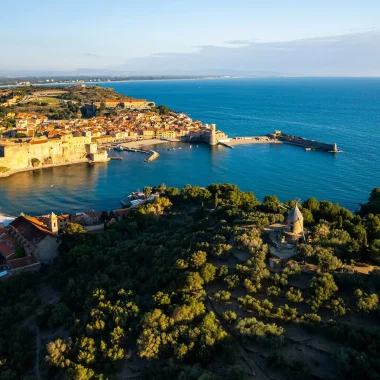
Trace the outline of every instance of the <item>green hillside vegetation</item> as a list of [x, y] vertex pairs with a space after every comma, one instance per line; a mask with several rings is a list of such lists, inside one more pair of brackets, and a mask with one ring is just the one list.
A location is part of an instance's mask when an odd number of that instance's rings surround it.
[[8, 112], [41, 114], [47, 116], [51, 119], [72, 119], [81, 117], [80, 108], [85, 104], [90, 104], [94, 102], [103, 102], [107, 99], [124, 99], [128, 97], [118, 93], [113, 89], [101, 87], [97, 85], [84, 87], [78, 85], [76, 86], [52, 86], [46, 87], [34, 86], [30, 86], [22, 88], [12, 89], [13, 95], [19, 95], [22, 100], [24, 96], [28, 96], [28, 100], [24, 102], [20, 102], [8, 107], [2, 107], [0, 102], [0, 118], [5, 117]]
[[[87, 234], [80, 226], [70, 224], [61, 238], [60, 254], [51, 266], [45, 267], [38, 273], [26, 273], [0, 282], [0, 379], [133, 379], [249, 379], [260, 378], [297, 379], [305, 376], [315, 378], [376, 379], [380, 377], [379, 356], [380, 352], [379, 311], [380, 272], [375, 265], [380, 258], [376, 243], [380, 238], [380, 215], [370, 214], [364, 219], [331, 202], [310, 199], [299, 206], [312, 235], [311, 241], [299, 246], [297, 256], [283, 268], [276, 270], [269, 269], [270, 248], [261, 228], [286, 219], [286, 211], [275, 196], [267, 197], [260, 203], [253, 193], [244, 193], [232, 184], [213, 184], [206, 188], [187, 185], [182, 189], [160, 186], [151, 190], [162, 191], [160, 199], [130, 212], [126, 218], [109, 226], [103, 234]], [[374, 270], [359, 273], [361, 268]]]

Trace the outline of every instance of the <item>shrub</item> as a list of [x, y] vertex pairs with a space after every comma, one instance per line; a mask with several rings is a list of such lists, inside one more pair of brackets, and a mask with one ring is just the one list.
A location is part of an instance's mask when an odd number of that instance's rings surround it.
[[378, 301], [379, 303], [378, 296], [375, 294], [369, 294], [365, 293], [359, 289], [355, 290], [355, 295], [358, 299], [356, 305], [357, 309], [365, 313], [369, 313], [377, 309], [378, 307]]
[[275, 316], [277, 318], [286, 321], [284, 322], [294, 321], [297, 317], [297, 310], [294, 308], [289, 307], [286, 303], [284, 306], [278, 308], [276, 313]]
[[225, 304], [230, 299], [231, 295], [231, 293], [227, 291], [222, 290], [220, 291], [215, 293], [215, 298], [217, 302], [221, 304]]
[[257, 293], [261, 288], [262, 287], [260, 283], [254, 283], [249, 279], [245, 279], [244, 281], [244, 285], [246, 289], [249, 293]]
[[287, 293], [286, 291], [286, 297], [289, 302], [298, 303], [303, 302], [303, 299], [301, 291], [298, 289], [294, 289], [292, 286]]
[[288, 279], [287, 274], [283, 272], [283, 273], [280, 274], [276, 273], [272, 278], [273, 281], [277, 286], [281, 285], [282, 286], [286, 286], [288, 283]]
[[308, 301], [313, 311], [317, 310], [321, 307], [323, 303], [330, 299], [334, 293], [338, 290], [338, 288], [335, 283], [334, 279], [332, 275], [328, 273], [323, 273], [323, 274], [313, 277], [310, 287], [312, 288], [313, 294], [312, 298]]
[[318, 315], [314, 313], [309, 313], [311, 314], [304, 314], [301, 318], [301, 323], [306, 327], [310, 329], [316, 328], [320, 323], [321, 321], [321, 317]]
[[196, 269], [200, 268], [201, 267], [205, 264], [207, 260], [207, 256], [206, 252], [202, 251], [197, 251], [192, 254], [189, 259], [189, 265]]
[[235, 288], [239, 286], [240, 282], [240, 280], [238, 276], [236, 275], [229, 275], [225, 277], [224, 280], [227, 284], [228, 288]]
[[301, 269], [296, 261], [293, 260], [288, 262], [282, 273], [288, 276], [288, 277], [293, 276], [297, 276], [301, 274]]
[[332, 308], [334, 316], [341, 316], [346, 314], [346, 310], [344, 300], [341, 298], [337, 298], [339, 299], [332, 300], [331, 303]]
[[237, 324], [236, 327], [240, 334], [244, 336], [252, 338], [261, 339], [268, 337], [282, 336], [285, 331], [282, 327], [280, 327], [275, 324], [266, 324], [262, 322], [257, 320], [255, 317], [250, 318], [240, 319]]
[[225, 265], [220, 266], [217, 270], [217, 277], [221, 279], [224, 279], [228, 274], [228, 267]]
[[223, 318], [226, 322], [231, 324], [235, 322], [237, 319], [237, 314], [233, 311], [225, 311], [223, 314]]
[[266, 300], [261, 301], [249, 295], [244, 296], [246, 297], [242, 297], [238, 298], [239, 305], [245, 310], [249, 311], [253, 311], [257, 313], [259, 316], [264, 317], [270, 317], [273, 309], [273, 305], [270, 301]]
[[281, 290], [279, 287], [273, 286], [271, 286], [267, 288], [267, 294], [269, 297], [274, 296], [278, 296], [280, 294]]
[[214, 265], [210, 263], [206, 263], [200, 270], [200, 274], [206, 284], [207, 283], [211, 282], [214, 280], [216, 272], [216, 269]]

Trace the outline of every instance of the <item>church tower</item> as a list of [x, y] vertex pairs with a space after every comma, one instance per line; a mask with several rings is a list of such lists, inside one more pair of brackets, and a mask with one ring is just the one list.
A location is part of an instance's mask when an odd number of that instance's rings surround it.
[[50, 215], [49, 219], [49, 223], [48, 226], [49, 230], [55, 234], [58, 233], [58, 219], [56, 215], [52, 212]]

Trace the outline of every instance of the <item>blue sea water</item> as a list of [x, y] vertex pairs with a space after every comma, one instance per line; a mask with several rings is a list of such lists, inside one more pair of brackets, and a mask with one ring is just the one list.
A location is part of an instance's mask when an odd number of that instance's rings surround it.
[[302, 148], [286, 145], [255, 145], [239, 146], [232, 149], [202, 145], [170, 144], [178, 149], [168, 151], [165, 144], [155, 146], [161, 155], [157, 161], [146, 163], [142, 154], [122, 152], [123, 160], [93, 166], [75, 165], [22, 173], [0, 180], [0, 213], [17, 214], [22, 211], [32, 214], [39, 214], [51, 211], [60, 212], [112, 209], [119, 206], [119, 201], [125, 194], [148, 185], [164, 184], [181, 187], [188, 183], [205, 186], [211, 183], [231, 182], [237, 184], [242, 190], [254, 192], [259, 199], [266, 195], [275, 194], [282, 200], [313, 197], [334, 201], [354, 211], [367, 199], [372, 188], [380, 186], [380, 79], [294, 78], [276, 79], [234, 79], [122, 82], [102, 83], [103, 87], [111, 87], [123, 94], [147, 99], [185, 113], [205, 123], [216, 123], [217, 127], [231, 136], [254, 135], [265, 134], [278, 129], [286, 133], [329, 143], [336, 142], [344, 152], [335, 155], [321, 152], [306, 152]]

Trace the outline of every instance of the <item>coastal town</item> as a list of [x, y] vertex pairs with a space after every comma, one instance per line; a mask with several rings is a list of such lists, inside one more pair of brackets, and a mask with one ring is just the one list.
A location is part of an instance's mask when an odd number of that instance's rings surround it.
[[[12, 90], [5, 90], [0, 93], [2, 116], [0, 123], [0, 176], [6, 176], [22, 171], [45, 167], [84, 162], [96, 163], [109, 161], [107, 150], [111, 144], [141, 141], [149, 140], [152, 145], [154, 139], [165, 141], [196, 141], [215, 145], [221, 141], [228, 141], [228, 137], [221, 131], [217, 131], [215, 126], [192, 120], [188, 115], [171, 111], [164, 106], [156, 107], [155, 103], [142, 99], [136, 99], [119, 95], [114, 99], [106, 99], [89, 103], [63, 99], [68, 91], [49, 89], [27, 93], [23, 97]], [[65, 111], [57, 111], [50, 117], [42, 113], [45, 109], [50, 111], [52, 105]], [[62, 112], [70, 113], [69, 118], [61, 119], [54, 118]], [[22, 109], [28, 107], [38, 112], [18, 112], [18, 108]], [[86, 85], [79, 85], [77, 90], [82, 93], [87, 91]], [[37, 104], [41, 107], [33, 108]]]

